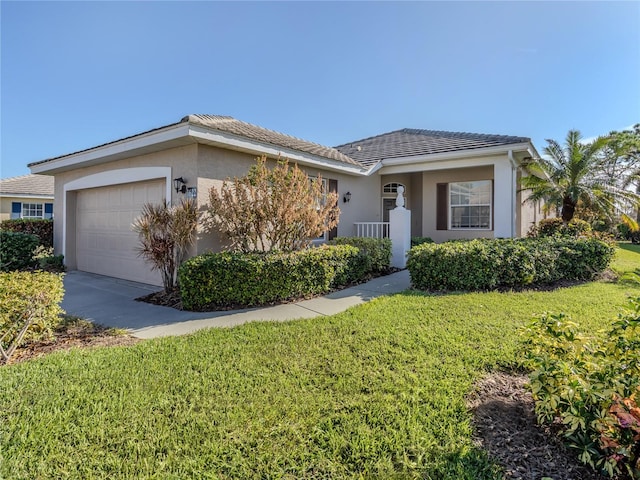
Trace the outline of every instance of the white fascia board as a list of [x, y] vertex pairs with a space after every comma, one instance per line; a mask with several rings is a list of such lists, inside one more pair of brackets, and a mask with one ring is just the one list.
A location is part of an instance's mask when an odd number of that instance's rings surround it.
[[422, 164], [457, 159], [463, 160], [472, 157], [480, 157], [504, 154], [507, 154], [509, 150], [516, 151], [527, 151], [531, 145], [527, 142], [525, 143], [504, 145], [500, 146], [461, 150], [440, 153], [390, 158], [383, 159], [382, 163], [384, 167], [397, 165]]
[[87, 164], [96, 164], [110, 161], [113, 157], [144, 148], [170, 141], [188, 137], [189, 130], [188, 124], [183, 124], [172, 125], [162, 129], [138, 135], [101, 146], [93, 148], [73, 154], [67, 155], [53, 159], [41, 164], [37, 164], [30, 167], [31, 172], [35, 174], [40, 174], [62, 169], [79, 168]]
[[366, 173], [367, 176], [370, 176], [379, 171], [383, 166], [382, 161], [379, 161], [369, 169]]
[[424, 171], [429, 171], [450, 169], [467, 168], [471, 167], [495, 165], [503, 161], [508, 162], [507, 157], [502, 158], [498, 155], [494, 154], [493, 156], [484, 158], [468, 158], [433, 161], [418, 163], [403, 164], [387, 166], [383, 166], [379, 173], [382, 175], [419, 172]]
[[368, 172], [361, 167], [346, 164], [319, 156], [284, 147], [280, 147], [270, 144], [261, 142], [237, 135], [217, 130], [212, 130], [205, 127], [194, 125], [190, 125], [189, 135], [206, 143], [258, 155], [264, 154], [271, 157], [282, 157], [307, 166], [312, 166], [328, 170], [337, 171], [353, 175], [366, 175]]
[[30, 198], [47, 200], [49, 199], [53, 201], [54, 195], [35, 194], [17, 193], [0, 193], [0, 198]]

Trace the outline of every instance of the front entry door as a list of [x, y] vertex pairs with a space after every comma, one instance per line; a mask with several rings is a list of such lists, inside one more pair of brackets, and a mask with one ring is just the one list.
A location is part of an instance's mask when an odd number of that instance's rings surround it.
[[389, 222], [389, 211], [394, 209], [396, 205], [396, 198], [383, 198], [383, 202], [382, 206], [383, 212], [382, 218], [383, 216], [383, 222]]

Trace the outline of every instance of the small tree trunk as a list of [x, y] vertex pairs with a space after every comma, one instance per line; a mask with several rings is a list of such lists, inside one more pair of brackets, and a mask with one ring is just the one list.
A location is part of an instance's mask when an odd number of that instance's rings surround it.
[[575, 204], [570, 197], [565, 196], [563, 199], [562, 210], [562, 219], [565, 224], [570, 222], [574, 216], [575, 208]]

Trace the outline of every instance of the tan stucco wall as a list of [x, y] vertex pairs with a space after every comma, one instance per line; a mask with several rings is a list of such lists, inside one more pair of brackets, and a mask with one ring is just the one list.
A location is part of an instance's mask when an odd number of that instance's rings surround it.
[[50, 197], [45, 198], [21, 197], [0, 197], [0, 221], [10, 219], [11, 215], [12, 202], [31, 203], [53, 203], [54, 198]]
[[[189, 186], [195, 186], [197, 167], [197, 146], [194, 144], [130, 158], [77, 169], [59, 173], [55, 175], [55, 191], [54, 218], [63, 219], [63, 209], [66, 209], [67, 248], [65, 261], [70, 269], [75, 269], [75, 199], [76, 195], [72, 192], [67, 193], [66, 205], [63, 201], [65, 184], [91, 175], [123, 169], [141, 167], [171, 167], [171, 178], [182, 177], [186, 179]], [[56, 221], [54, 225], [54, 247], [57, 253], [62, 253], [63, 245], [63, 236], [64, 222]], [[178, 195], [172, 187], [172, 202], [176, 200]]]
[[[527, 235], [531, 227], [543, 219], [548, 217], [544, 212], [542, 207], [544, 202], [533, 203], [526, 200], [529, 195], [528, 191], [523, 191], [518, 193], [517, 202], [518, 206], [519, 232], [519, 236], [523, 237]], [[519, 171], [518, 180], [518, 189], [520, 184], [520, 179], [523, 173]]]
[[[300, 165], [300, 168], [310, 176], [321, 176], [326, 179], [334, 179], [338, 181], [339, 206], [341, 211], [338, 232], [338, 236], [352, 236], [354, 232], [354, 222], [363, 221], [380, 221], [379, 193], [380, 189], [380, 176], [365, 177], [356, 176]], [[198, 145], [198, 203], [203, 208], [208, 202], [209, 189], [214, 186], [219, 189], [225, 179], [246, 175], [249, 169], [257, 161], [255, 155], [223, 149], [206, 145]], [[197, 249], [199, 253], [219, 250], [222, 245], [223, 240], [219, 235], [200, 232]], [[348, 190], [352, 195], [349, 203], [343, 203], [343, 196]], [[273, 165], [276, 160], [270, 159], [268, 164]]]
[[430, 237], [436, 242], [441, 242], [453, 239], [486, 238], [494, 238], [493, 230], [436, 230], [436, 223], [437, 213], [436, 206], [437, 184], [454, 182], [484, 180], [492, 180], [494, 176], [493, 173], [493, 166], [482, 166], [469, 168], [433, 171], [429, 172], [423, 172], [422, 176], [423, 196], [423, 201], [424, 209], [422, 213], [422, 236]]

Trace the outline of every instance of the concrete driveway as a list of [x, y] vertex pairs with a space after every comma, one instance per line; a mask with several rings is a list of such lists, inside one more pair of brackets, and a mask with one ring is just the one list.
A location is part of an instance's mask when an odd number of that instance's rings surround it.
[[300, 318], [308, 318], [324, 315], [332, 315], [380, 296], [404, 291], [410, 287], [409, 271], [405, 270], [386, 276], [377, 278], [363, 284], [319, 297], [294, 303], [284, 304], [269, 307], [217, 312], [191, 312], [153, 305], [134, 299], [159, 290], [159, 287], [78, 271], [68, 272], [64, 278], [65, 295], [61, 307], [69, 314], [84, 318], [105, 326], [127, 329], [135, 336], [141, 338], [150, 338], [191, 333], [200, 329], [214, 327], [230, 327], [253, 321], [285, 321]]

